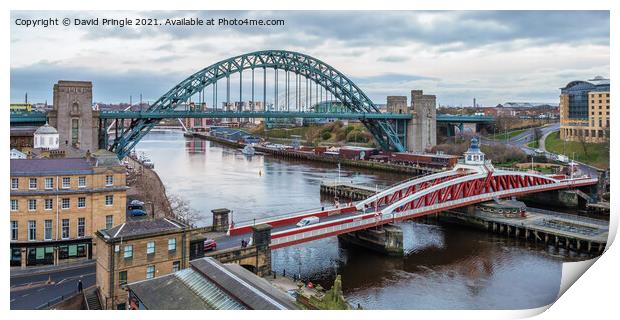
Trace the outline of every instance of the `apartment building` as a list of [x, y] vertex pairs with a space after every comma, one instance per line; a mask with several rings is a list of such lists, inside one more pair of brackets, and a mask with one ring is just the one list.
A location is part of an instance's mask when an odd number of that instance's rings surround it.
[[[98, 251], [96, 267], [96, 284], [100, 291], [104, 309], [126, 309], [127, 295], [125, 288], [127, 284], [149, 279], [176, 272], [187, 267], [190, 259], [190, 243], [191, 239], [189, 226], [170, 218], [147, 219], [129, 221], [109, 229], [97, 231], [95, 240]], [[199, 249], [203, 249], [203, 238], [194, 239]]]
[[94, 232], [100, 229], [107, 229], [124, 222], [126, 209], [126, 170], [113, 153], [103, 150], [82, 158], [30, 159], [10, 159], [10, 234], [11, 266], [28, 266], [63, 263], [77, 259], [91, 259], [95, 254], [92, 242]]

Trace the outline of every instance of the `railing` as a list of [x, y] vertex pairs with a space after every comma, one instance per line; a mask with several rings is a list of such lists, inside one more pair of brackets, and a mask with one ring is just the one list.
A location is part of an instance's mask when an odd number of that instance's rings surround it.
[[[234, 222], [234, 228], [244, 227], [249, 226], [256, 224], [266, 223], [275, 220], [279, 220], [294, 217], [301, 214], [310, 214], [323, 212], [327, 211], [338, 210], [349, 207], [348, 204], [345, 204], [336, 208], [335, 206], [316, 208], [299, 210], [299, 211], [290, 212], [279, 215], [272, 216], [261, 218], [249, 220], [245, 220], [238, 222]], [[352, 202], [353, 206], [357, 202]]]

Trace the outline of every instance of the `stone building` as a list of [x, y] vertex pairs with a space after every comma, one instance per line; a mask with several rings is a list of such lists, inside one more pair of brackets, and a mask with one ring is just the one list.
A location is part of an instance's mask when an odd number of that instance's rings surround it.
[[563, 88], [561, 88], [560, 103], [560, 139], [567, 141], [584, 141], [590, 143], [600, 143], [608, 141], [609, 137], [610, 123], [610, 80], [598, 76], [593, 79], [586, 81], [579, 80], [570, 82]]
[[[159, 219], [145, 219], [126, 222], [113, 227], [97, 231], [95, 243], [98, 249], [96, 268], [96, 284], [100, 291], [102, 299], [102, 305], [104, 309], [126, 309], [127, 293], [124, 289], [127, 284], [176, 272], [188, 267], [190, 256], [191, 231], [189, 226], [170, 218], [161, 218]], [[204, 239], [200, 239], [196, 242], [202, 248]], [[163, 292], [159, 294], [167, 294]]]
[[94, 151], [99, 149], [99, 141], [98, 137], [99, 129], [99, 111], [93, 109], [92, 96], [92, 83], [89, 81], [67, 81], [61, 80], [53, 87], [53, 109], [48, 112], [49, 124], [58, 130], [61, 146], [72, 146], [85, 151]]
[[58, 264], [81, 258], [91, 258], [95, 253], [92, 244], [92, 235], [97, 230], [111, 227], [125, 221], [126, 186], [125, 177], [125, 168], [112, 153], [102, 150], [94, 154], [83, 158], [37, 159], [12, 159], [10, 166], [10, 234], [11, 266], [19, 266], [23, 267], [46, 264]]

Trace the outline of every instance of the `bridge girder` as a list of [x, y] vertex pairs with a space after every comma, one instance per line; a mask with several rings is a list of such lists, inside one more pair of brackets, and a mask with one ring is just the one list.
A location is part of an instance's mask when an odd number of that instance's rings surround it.
[[479, 173], [466, 175], [455, 179], [450, 179], [413, 193], [391, 204], [382, 210], [383, 214], [412, 210], [448, 201], [455, 201], [467, 199], [476, 196], [487, 194], [499, 194], [500, 197], [509, 196], [511, 191], [524, 188], [555, 184], [559, 183], [562, 181], [542, 175], [525, 172], [510, 172], [491, 171], [484, 173]]
[[[175, 86], [151, 105], [147, 111], [160, 111], [174, 109], [177, 104], [184, 102], [204, 88], [235, 73], [241, 73], [245, 70], [253, 70], [258, 68], [267, 69], [282, 70], [300, 75], [319, 85], [331, 94], [352, 112], [376, 113], [381, 112], [362, 90], [343, 74], [334, 68], [320, 60], [310, 56], [296, 52], [281, 50], [267, 50], [249, 53], [226, 59], [211, 65], [195, 73]], [[112, 144], [111, 149], [121, 158], [128, 154], [131, 149], [156, 125], [159, 119], [135, 119], [127, 130]], [[388, 150], [404, 151], [405, 149], [393, 128], [387, 120], [372, 120], [366, 119], [361, 122], [367, 127], [382, 148]]]

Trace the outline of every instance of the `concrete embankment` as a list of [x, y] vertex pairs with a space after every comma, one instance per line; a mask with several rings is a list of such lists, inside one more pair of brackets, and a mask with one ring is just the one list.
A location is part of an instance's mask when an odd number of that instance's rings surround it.
[[[344, 166], [363, 168], [373, 170], [378, 170], [405, 173], [415, 175], [425, 174], [439, 171], [436, 169], [411, 166], [406, 166], [363, 160], [354, 160], [331, 157], [310, 153], [294, 151], [273, 149], [260, 146], [254, 146], [254, 150], [277, 157], [293, 159], [307, 160], [312, 161], [335, 164], [339, 163]], [[202, 133], [193, 133], [193, 136], [222, 144], [236, 148], [242, 148], [246, 145], [243, 144]]]

